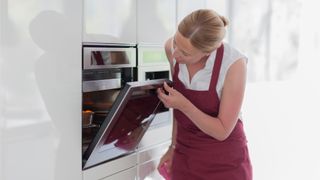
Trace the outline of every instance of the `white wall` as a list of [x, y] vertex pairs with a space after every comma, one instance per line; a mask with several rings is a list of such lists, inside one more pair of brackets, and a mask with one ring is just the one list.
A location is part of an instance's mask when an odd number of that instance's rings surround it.
[[[299, 180], [303, 179], [312, 180], [320, 180], [320, 145], [319, 141], [320, 133], [319, 129], [320, 125], [319, 109], [320, 95], [320, 61], [320, 26], [314, 18], [319, 16], [320, 12], [317, 6], [318, 2], [314, 0], [302, 1], [300, 20], [295, 23], [300, 24], [300, 29], [296, 29], [299, 34], [298, 66], [293, 74], [290, 78], [279, 81], [274, 80], [268, 81], [249, 82], [246, 91], [246, 98], [243, 108], [243, 113], [245, 121], [245, 126], [249, 143], [251, 157], [254, 170], [254, 180]], [[279, 39], [279, 44], [284, 43]], [[281, 46], [272, 48], [281, 48]]]

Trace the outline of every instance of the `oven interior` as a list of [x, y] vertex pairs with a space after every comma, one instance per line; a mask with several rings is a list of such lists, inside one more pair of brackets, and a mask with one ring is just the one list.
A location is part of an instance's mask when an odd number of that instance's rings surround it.
[[117, 88], [110, 88], [106, 87], [102, 88], [97, 88], [100, 90], [94, 90], [87, 92], [82, 92], [82, 155], [86, 151], [88, 147], [97, 133], [102, 123], [107, 116], [122, 87], [128, 82], [137, 81], [136, 68], [109, 68], [111, 69], [87, 70], [83, 70], [83, 82], [93, 81], [98, 80], [113, 79], [117, 79], [121, 82], [121, 86]]

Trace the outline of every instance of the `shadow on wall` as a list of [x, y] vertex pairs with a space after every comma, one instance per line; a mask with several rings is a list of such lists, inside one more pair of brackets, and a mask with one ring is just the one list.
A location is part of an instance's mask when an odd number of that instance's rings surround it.
[[47, 112], [55, 128], [57, 143], [55, 147], [55, 179], [59, 180], [66, 179], [63, 177], [67, 176], [70, 170], [69, 164], [72, 160], [73, 157], [79, 158], [81, 155], [76, 154], [68, 159], [65, 159], [66, 154], [71, 151], [70, 147], [74, 147], [77, 148], [79, 142], [74, 142], [75, 137], [79, 127], [74, 127], [76, 117], [73, 112], [79, 107], [74, 107], [74, 102], [81, 101], [75, 99], [80, 90], [73, 88], [77, 86], [75, 79], [80, 79], [80, 66], [78, 71], [74, 67], [76, 62], [68, 57], [74, 57], [74, 53], [79, 53], [75, 47], [68, 47], [69, 42], [76, 42], [77, 34], [70, 31], [72, 28], [72, 23], [65, 15], [52, 11], [43, 11], [36, 16], [31, 22], [29, 28], [31, 36], [34, 41], [44, 52], [37, 60], [35, 64], [35, 75], [37, 84], [46, 107]]

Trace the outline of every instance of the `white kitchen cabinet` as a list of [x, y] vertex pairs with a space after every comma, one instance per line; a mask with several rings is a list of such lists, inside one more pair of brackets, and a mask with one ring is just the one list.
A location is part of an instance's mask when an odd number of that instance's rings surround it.
[[101, 180], [136, 180], [137, 178], [136, 174], [137, 172], [137, 168], [135, 167], [128, 169], [113, 175], [102, 179], [98, 179]]
[[161, 175], [159, 173], [157, 169], [158, 163], [159, 163], [161, 158], [165, 153], [167, 150], [169, 146], [171, 141], [166, 141], [166, 142], [152, 146], [138, 153], [138, 176], [139, 180], [146, 180], [150, 179], [155, 180], [161, 180], [163, 179]]
[[55, 0], [51, 1], [41, 0], [32, 1], [8, 0], [0, 0], [0, 47], [1, 51], [0, 58], [0, 147], [0, 180], [30, 179], [35, 180], [82, 180], [81, 155], [81, 69], [82, 17], [82, 2], [77, 0]]
[[170, 66], [165, 53], [164, 45], [152, 46], [140, 46], [139, 44], [138, 49], [138, 80], [140, 81], [144, 81], [146, 80], [166, 78], [170, 79], [171, 77]]
[[176, 18], [176, 1], [172, 0], [138, 0], [137, 11], [137, 30], [138, 44], [153, 44], [164, 45], [165, 41], [174, 34], [175, 30]]
[[137, 39], [136, 36], [136, 9], [137, 4], [136, 0], [84, 0], [84, 9], [83, 20], [84, 18], [83, 27], [83, 42], [111, 43], [115, 43], [136, 44]]
[[[121, 158], [117, 158], [117, 159], [97, 166], [83, 171], [83, 180], [102, 180], [100, 179], [107, 180], [113, 180], [111, 179], [118, 180], [123, 179], [128, 180], [133, 179], [136, 177], [137, 171], [136, 167], [137, 163], [137, 155], [138, 154], [135, 153], [128, 155]], [[122, 177], [124, 178], [119, 178]]]
[[200, 9], [206, 8], [206, 0], [177, 0], [177, 24], [187, 15], [195, 10]]

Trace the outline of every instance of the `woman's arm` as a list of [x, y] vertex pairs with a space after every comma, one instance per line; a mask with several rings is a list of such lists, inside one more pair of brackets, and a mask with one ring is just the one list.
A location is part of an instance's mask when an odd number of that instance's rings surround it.
[[195, 125], [205, 133], [219, 140], [223, 141], [230, 135], [236, 124], [241, 107], [244, 95], [246, 79], [246, 63], [244, 59], [240, 59], [232, 64], [227, 73], [225, 80], [221, 98], [220, 102], [220, 106], [219, 113], [217, 118], [211, 116], [201, 111], [180, 93], [169, 86], [165, 85], [165, 89], [169, 92], [168, 96], [162, 93], [159, 94], [159, 97], [166, 106], [178, 109], [184, 113]]

